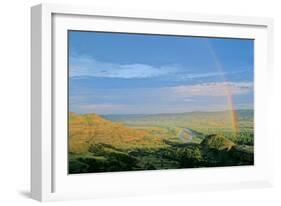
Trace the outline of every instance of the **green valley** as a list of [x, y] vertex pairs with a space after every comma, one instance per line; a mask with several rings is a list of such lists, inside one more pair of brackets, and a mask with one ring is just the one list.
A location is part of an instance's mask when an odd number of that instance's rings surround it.
[[238, 119], [239, 133], [233, 129], [229, 111], [209, 112], [197, 112], [165, 114], [157, 114], [105, 115], [101, 116], [94, 113], [88, 114], [83, 114], [69, 113], [69, 174], [82, 173], [149, 170], [191, 168], [206, 167], [229, 166], [250, 165], [254, 165], [254, 155], [253, 151], [254, 141], [254, 133], [253, 122], [254, 114], [253, 110], [237, 110], [236, 112]]

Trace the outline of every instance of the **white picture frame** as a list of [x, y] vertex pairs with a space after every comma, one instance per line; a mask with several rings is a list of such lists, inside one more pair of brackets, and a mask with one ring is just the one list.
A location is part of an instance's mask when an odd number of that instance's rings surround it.
[[[31, 8], [31, 66], [32, 80], [31, 91], [32, 95], [31, 104], [32, 111], [31, 120], [32, 124], [31, 135], [31, 197], [40, 201], [46, 201], [76, 199], [158, 193], [166, 193], [196, 191], [203, 191], [245, 188], [254, 187], [268, 187], [273, 185], [273, 137], [269, 130], [267, 118], [267, 109], [271, 107], [270, 95], [273, 66], [273, 47], [273, 19], [266, 18], [192, 14], [186, 13], [140, 11], [64, 5], [48, 4], [41, 4]], [[65, 138], [67, 120], [64, 111], [67, 95], [65, 88], [67, 88], [66, 65], [67, 42], [65, 34], [68, 29], [147, 33], [205, 36], [224, 37], [251, 38], [256, 39], [255, 54], [255, 139], [255, 166], [244, 167], [208, 168], [141, 172], [131, 172], [108, 174], [95, 174], [67, 175], [66, 162], [67, 138]]]

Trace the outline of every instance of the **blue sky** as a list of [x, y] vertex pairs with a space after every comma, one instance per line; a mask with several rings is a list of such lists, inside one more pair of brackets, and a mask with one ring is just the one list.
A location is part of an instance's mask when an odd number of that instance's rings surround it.
[[243, 39], [209, 38], [199, 37], [129, 34], [113, 33], [69, 31], [69, 110], [78, 113], [119, 114], [141, 114], [174, 113], [197, 111], [217, 111], [230, 109], [227, 95], [231, 95], [236, 109], [253, 109], [253, 87], [254, 41]]

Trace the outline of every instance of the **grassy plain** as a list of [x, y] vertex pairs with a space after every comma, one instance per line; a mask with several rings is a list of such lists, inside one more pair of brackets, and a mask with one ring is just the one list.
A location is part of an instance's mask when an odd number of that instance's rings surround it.
[[103, 172], [148, 170], [163, 169], [171, 169], [205, 167], [226, 166], [252, 165], [254, 160], [253, 147], [254, 143], [253, 110], [237, 110], [239, 130], [237, 134], [233, 129], [229, 111], [213, 112], [198, 112], [174, 114], [140, 115], [108, 115], [100, 116], [96, 114], [81, 114], [69, 113], [69, 174], [80, 173]]

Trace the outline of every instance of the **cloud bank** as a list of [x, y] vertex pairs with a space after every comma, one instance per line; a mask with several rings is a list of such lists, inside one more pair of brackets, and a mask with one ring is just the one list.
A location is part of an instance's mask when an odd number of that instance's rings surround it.
[[229, 109], [228, 107], [227, 98], [230, 94], [235, 100], [236, 108], [251, 108], [252, 103], [253, 83], [251, 82], [213, 82], [211, 83], [207, 83], [166, 87], [146, 89], [145, 88], [133, 89], [129, 88], [125, 89], [91, 89], [87, 92], [83, 93], [78, 93], [70, 98], [70, 108], [72, 111], [89, 112], [97, 112], [101, 114], [111, 114], [115, 113], [119, 114], [124, 113], [161, 113], [185, 112], [199, 110], [197, 111], [203, 110], [212, 111]]
[[81, 76], [98, 77], [121, 78], [127, 79], [132, 78], [150, 78], [165, 75], [171, 74], [177, 72], [177, 67], [173, 65], [169, 65], [157, 67], [151, 65], [145, 64], [136, 63], [128, 64], [122, 64], [106, 62], [99, 61], [93, 58], [89, 57], [70, 57], [70, 77], [77, 77]]
[[182, 96], [190, 97], [191, 96], [217, 96], [236, 95], [245, 94], [249, 92], [253, 89], [253, 83], [251, 82], [213, 82], [209, 83], [205, 83], [193, 85], [186, 85], [178, 86], [170, 88], [171, 92], [177, 95]]

